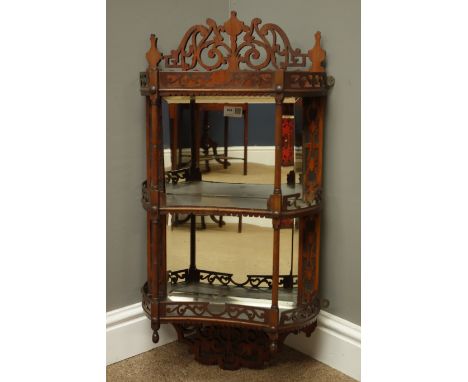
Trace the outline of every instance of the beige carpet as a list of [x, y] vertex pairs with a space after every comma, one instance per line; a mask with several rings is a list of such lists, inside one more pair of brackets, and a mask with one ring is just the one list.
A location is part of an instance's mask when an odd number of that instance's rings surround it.
[[163, 382], [167, 381], [176, 382], [213, 382], [217, 381], [230, 382], [269, 382], [273, 381], [292, 382], [306, 381], [321, 382], [351, 382], [355, 380], [323, 364], [288, 347], [284, 347], [269, 366], [261, 370], [241, 369], [234, 371], [223, 370], [216, 366], [208, 366], [202, 365], [193, 360], [193, 356], [188, 351], [187, 345], [176, 342], [156, 348], [150, 351], [114, 364], [107, 367], [107, 382], [126, 381], [142, 382], [146, 381]]

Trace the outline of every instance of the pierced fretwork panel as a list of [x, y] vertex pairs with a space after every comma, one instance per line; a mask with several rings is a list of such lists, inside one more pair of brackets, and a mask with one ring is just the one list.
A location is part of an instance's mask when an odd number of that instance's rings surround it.
[[231, 72], [241, 70], [260, 70], [268, 68], [279, 69], [285, 69], [289, 67], [307, 67], [307, 57], [312, 64], [309, 69], [314, 72], [324, 72], [324, 65], [326, 54], [320, 45], [321, 36], [319, 31], [315, 35], [315, 46], [306, 53], [292, 47], [289, 39], [284, 31], [277, 25], [270, 23], [262, 24], [262, 20], [258, 18], [253, 18], [249, 25], [238, 19], [236, 11], [232, 11], [229, 19], [220, 25], [210, 18], [206, 20], [206, 25], [195, 25], [188, 29], [176, 49], [165, 55], [161, 55], [157, 48], [157, 39], [152, 35], [152, 45], [147, 57], [151, 67], [155, 67], [162, 58], [166, 68], [181, 69], [182, 71], [199, 70], [211, 71], [221, 69], [225, 69]]
[[300, 293], [298, 297], [298, 304], [308, 304], [312, 303], [314, 297], [318, 291], [318, 268], [320, 241], [320, 215], [316, 215], [312, 217], [305, 217], [300, 219], [300, 228], [299, 261], [299, 276], [298, 280]]
[[219, 69], [226, 65], [229, 71], [243, 69], [247, 69], [262, 70], [270, 65], [275, 68], [300, 67], [306, 67], [307, 53], [303, 53], [298, 49], [293, 49], [288, 38], [283, 30], [275, 24], [268, 23], [261, 26], [262, 21], [258, 18], [254, 18], [249, 26], [237, 18], [237, 14], [233, 10], [230, 19], [220, 26], [213, 19], [207, 19], [207, 25], [195, 25], [187, 31], [177, 49], [168, 54], [163, 56], [166, 68], [178, 68], [184, 71], [191, 70], [198, 66], [208, 71]]
[[303, 197], [305, 201], [311, 202], [315, 200], [319, 201], [321, 196], [322, 180], [323, 123], [323, 119], [325, 104], [325, 99], [322, 97], [304, 98], [302, 107], [303, 111], [302, 157]]

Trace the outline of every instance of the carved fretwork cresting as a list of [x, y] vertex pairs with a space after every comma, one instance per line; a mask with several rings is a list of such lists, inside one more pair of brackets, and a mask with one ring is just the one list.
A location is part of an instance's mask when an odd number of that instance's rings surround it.
[[[202, 68], [207, 71], [223, 69], [225, 64], [229, 72], [245, 69], [261, 70], [271, 66], [276, 69], [285, 69], [289, 67], [307, 67], [307, 57], [313, 62], [309, 70], [317, 72], [324, 72], [325, 51], [320, 47], [320, 33], [315, 34], [315, 45], [308, 53], [304, 53], [299, 49], [293, 49], [285, 32], [277, 25], [268, 23], [261, 26], [262, 20], [254, 17], [249, 26], [239, 20], [236, 12], [232, 11], [229, 20], [220, 26], [213, 19], [207, 19], [206, 25], [194, 25], [185, 34], [176, 50], [172, 50], [170, 54], [162, 55], [166, 68], [175, 68], [187, 71], [197, 68]], [[154, 63], [159, 57], [154, 52], [152, 58]], [[152, 40], [152, 46], [156, 45]]]

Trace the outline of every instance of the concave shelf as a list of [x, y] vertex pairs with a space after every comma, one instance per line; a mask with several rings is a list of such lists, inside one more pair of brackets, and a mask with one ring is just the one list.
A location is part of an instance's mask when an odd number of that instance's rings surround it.
[[[260, 288], [250, 287], [239, 287], [197, 282], [181, 282], [177, 283], [168, 283], [167, 294], [158, 304], [161, 314], [161, 322], [197, 322], [201, 320], [227, 323], [259, 328], [265, 328], [270, 326], [271, 298], [271, 289], [264, 287]], [[318, 295], [308, 304], [297, 304], [298, 288], [279, 288], [278, 307], [280, 315], [279, 330], [295, 328], [299, 329], [306, 326], [312, 322], [320, 310]], [[151, 309], [152, 299], [149, 293], [147, 283], [142, 287], [143, 301], [143, 308], [146, 314], [151, 318]]]
[[[218, 285], [203, 283], [188, 283], [182, 282], [175, 284], [168, 284], [168, 293], [167, 300], [174, 302], [209, 302], [211, 311], [216, 310], [216, 305], [223, 309], [224, 304], [229, 304], [242, 305], [269, 309], [271, 306], [271, 289], [264, 287], [259, 288]], [[289, 289], [283, 288], [279, 288], [278, 307], [280, 311], [292, 309], [296, 307], [297, 297], [297, 287]]]
[[[174, 184], [170, 183], [166, 185], [166, 204], [160, 209], [170, 212], [177, 212], [177, 208], [181, 208], [185, 207], [205, 209], [214, 208], [227, 209], [251, 210], [255, 213], [268, 213], [267, 200], [273, 192], [273, 186], [262, 184], [228, 183], [205, 181], [187, 181]], [[297, 197], [292, 197], [293, 204], [286, 209], [293, 211], [302, 208], [312, 207], [309, 204], [301, 200], [302, 189], [302, 185], [298, 184], [291, 186], [283, 183], [282, 188], [282, 197], [290, 195], [299, 194]]]

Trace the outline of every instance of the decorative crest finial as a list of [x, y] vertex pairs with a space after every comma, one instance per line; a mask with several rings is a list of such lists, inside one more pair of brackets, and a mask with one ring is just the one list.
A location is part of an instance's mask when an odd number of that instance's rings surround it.
[[160, 61], [162, 57], [161, 53], [158, 51], [157, 46], [157, 40], [154, 34], [151, 34], [150, 40], [151, 44], [150, 48], [146, 54], [147, 62], [148, 60], [149, 67], [155, 69]]
[[224, 31], [230, 36], [230, 54], [227, 60], [228, 62], [228, 70], [239, 70], [239, 62], [237, 48], [237, 36], [243, 31], [248, 29], [243, 22], [238, 19], [236, 11], [231, 11], [231, 15], [229, 19], [223, 24]]
[[318, 30], [315, 34], [315, 44], [313, 48], [308, 51], [308, 55], [312, 63], [310, 70], [313, 72], [325, 72], [324, 64], [323, 66], [326, 56], [326, 51], [321, 48], [321, 34]]
[[244, 23], [237, 18], [237, 12], [235, 11], [231, 11], [231, 15], [229, 19], [223, 24], [224, 30], [231, 36], [236, 37], [243, 31], [245, 27]]

